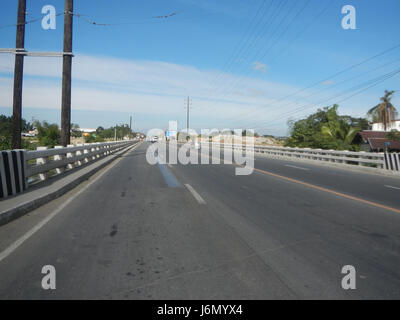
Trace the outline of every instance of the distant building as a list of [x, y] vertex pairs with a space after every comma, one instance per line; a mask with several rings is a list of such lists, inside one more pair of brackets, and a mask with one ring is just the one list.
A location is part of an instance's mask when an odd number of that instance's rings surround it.
[[27, 133], [25, 132], [21, 133], [22, 136], [27, 137], [36, 137], [38, 135], [38, 131], [35, 127], [34, 129], [27, 132]]
[[[386, 132], [390, 132], [392, 130], [396, 130], [400, 131], [400, 120], [396, 120], [391, 122], [387, 125]], [[385, 131], [383, 123], [378, 123], [378, 122], [376, 123], [372, 123], [372, 130], [370, 131]]]
[[387, 132], [383, 131], [365, 130], [359, 133], [360, 139], [361, 137], [361, 142], [360, 147], [361, 151], [375, 152], [396, 151], [400, 151], [400, 142], [392, 140], [386, 139]]
[[29, 131], [28, 133], [34, 136], [37, 136], [39, 132], [38, 131], [35, 127], [34, 129]]
[[83, 133], [95, 133], [96, 131], [96, 129], [84, 128], [80, 128], [77, 130]]

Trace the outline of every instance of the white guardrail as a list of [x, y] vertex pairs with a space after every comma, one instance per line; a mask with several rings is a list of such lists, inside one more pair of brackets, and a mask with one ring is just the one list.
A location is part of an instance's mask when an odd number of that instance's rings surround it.
[[254, 150], [254, 153], [262, 155], [277, 157], [283, 157], [301, 160], [301, 159], [335, 163], [349, 165], [356, 165], [364, 167], [370, 167], [385, 170], [389, 170], [395, 172], [400, 173], [400, 154], [396, 153], [384, 153], [362, 152], [342, 151], [305, 148], [278, 147], [274, 146], [262, 146], [256, 145], [249, 147], [245, 145], [235, 144], [228, 144], [212, 143], [213, 146], [223, 148], [228, 147], [238, 151], [249, 151]]
[[55, 148], [39, 147], [34, 151], [19, 150], [3, 151], [0, 152], [0, 198], [5, 198], [8, 196], [17, 194], [27, 189], [30, 184], [36, 183], [48, 179], [48, 177], [61, 174], [79, 167], [90, 162], [92, 162], [109, 155], [134, 144], [138, 142], [138, 140], [121, 141], [75, 145], [71, 145], [67, 147], [57, 146]]

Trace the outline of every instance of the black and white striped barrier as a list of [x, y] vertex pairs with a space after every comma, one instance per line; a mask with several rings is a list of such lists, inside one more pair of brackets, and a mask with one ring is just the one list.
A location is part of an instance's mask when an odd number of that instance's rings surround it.
[[384, 160], [385, 158], [385, 169], [393, 171], [400, 171], [400, 153], [385, 153]]
[[25, 166], [26, 150], [13, 150], [11, 151], [0, 151], [0, 198], [3, 198], [23, 192], [27, 187], [25, 176]]

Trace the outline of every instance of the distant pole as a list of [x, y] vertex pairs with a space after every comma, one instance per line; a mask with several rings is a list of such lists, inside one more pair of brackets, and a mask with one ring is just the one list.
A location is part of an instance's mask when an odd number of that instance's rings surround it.
[[118, 140], [117, 139], [117, 127], [116, 125], [114, 132], [114, 141]]
[[61, 142], [63, 146], [67, 146], [70, 142], [71, 116], [71, 80], [72, 58], [72, 40], [73, 18], [73, 0], [65, 0], [64, 25], [64, 44], [63, 49], [64, 53], [63, 60], [62, 91], [62, 99], [61, 122]]
[[130, 116], [130, 130], [129, 137], [132, 138], [132, 116]]
[[187, 133], [189, 133], [189, 97], [187, 97]]
[[24, 54], [18, 54], [19, 49], [24, 49], [26, 14], [26, 0], [19, 0], [18, 3], [17, 29], [16, 36], [16, 49], [14, 75], [13, 103], [12, 135], [12, 149], [21, 149], [22, 115], [22, 94], [23, 76]]

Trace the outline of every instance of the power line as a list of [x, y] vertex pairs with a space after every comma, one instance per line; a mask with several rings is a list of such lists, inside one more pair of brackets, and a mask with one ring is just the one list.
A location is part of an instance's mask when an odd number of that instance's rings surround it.
[[[396, 59], [389, 62], [372, 69], [357, 75], [353, 77], [348, 78], [342, 81], [338, 82], [333, 85], [325, 86], [327, 87], [323, 88], [304, 97], [301, 98], [306, 99], [319, 94], [324, 91], [329, 90], [342, 84], [360, 77], [380, 69], [399, 61], [400, 61], [400, 59]], [[293, 103], [291, 101], [290, 103], [278, 106], [280, 107], [278, 108], [282, 108], [288, 106], [289, 106]], [[247, 117], [244, 118], [254, 117], [254, 114], [248, 114], [247, 112]], [[241, 118], [237, 120], [233, 122], [235, 122], [243, 120], [243, 117], [239, 117]], [[261, 112], [261, 110], [258, 111]]]
[[[42, 17], [36, 17], [38, 18], [33, 18], [24, 22], [15, 24], [12, 24], [0, 26], [0, 30], [1, 29], [12, 27], [17, 27], [21, 25], [21, 24], [26, 25], [40, 21], [44, 18]], [[56, 14], [56, 18], [58, 16], [64, 15], [64, 12]], [[25, 15], [28, 15], [28, 13], [25, 13]]]
[[272, 63], [275, 62], [277, 57], [282, 57], [282, 53], [292, 46], [294, 42], [298, 40], [304, 32], [312, 26], [327, 10], [333, 3], [333, 1], [327, 1], [327, 5], [313, 18], [312, 18], [310, 23], [305, 25], [294, 37], [289, 40], [288, 41], [288, 45], [271, 59], [270, 64], [274, 64]]
[[[324, 99], [316, 103], [302, 106], [295, 109], [266, 122], [264, 124], [269, 124], [282, 119], [293, 114], [300, 112], [315, 106], [316, 105], [326, 103], [337, 98], [345, 95], [350, 92], [355, 91], [356, 92], [340, 100], [335, 101], [336, 104], [340, 103], [349, 99], [371, 88], [376, 86], [393, 77], [400, 73], [400, 69], [398, 69], [393, 71], [386, 74], [380, 76], [371, 80], [369, 80], [359, 85], [353, 87], [337, 95], [337, 94], [327, 99]], [[260, 130], [266, 127], [256, 127]]]
[[[311, 19], [309, 24], [305, 24], [307, 25], [302, 29], [301, 29], [299, 33], [295, 34], [297, 35], [289, 41], [289, 45], [285, 47], [285, 48], [283, 51], [288, 49], [293, 43], [295, 41], [300, 38], [300, 36], [316, 22], [327, 10], [331, 5], [332, 3], [330, 0], [327, 5], [328, 6], [323, 7], [323, 8], [315, 17]], [[246, 115], [248, 113], [246, 112], [244, 113], [240, 114], [242, 115]], [[275, 56], [276, 58], [278, 55]], [[276, 59], [272, 60], [275, 61]], [[280, 56], [281, 56], [281, 54], [279, 55]]]
[[[126, 22], [116, 23], [98, 23], [92, 18], [88, 15], [75, 12], [67, 12], [73, 15], [90, 24], [98, 26], [115, 26], [129, 24], [139, 24], [148, 23], [152, 23], [156, 22], [151, 20], [160, 20], [162, 19], [164, 20], [177, 15], [180, 13], [175, 12], [164, 15], [158, 16], [154, 16], [146, 18], [143, 18]], [[44, 17], [36, 17], [38, 18], [33, 18], [24, 22], [23, 24], [26, 25], [41, 21]], [[16, 24], [2, 25], [0, 28], [1, 29], [13, 27], [17, 27], [21, 24]], [[56, 17], [64, 15], [65, 11], [62, 12], [55, 15]], [[142, 20], [150, 20], [150, 21], [146, 22]], [[29, 13], [24, 13], [27, 15]], [[120, 18], [115, 18], [118, 19]]]
[[[275, 12], [279, 12], [279, 13], [274, 15], [274, 11], [271, 11], [270, 17], [267, 19], [262, 28], [261, 32], [255, 35], [249, 45], [248, 45], [244, 47], [244, 51], [240, 53], [238, 57], [239, 59], [241, 54], [242, 57], [246, 57], [248, 52], [256, 45], [259, 39], [266, 35], [270, 28], [273, 24], [275, 20], [275, 19], [279, 19], [280, 13], [283, 12], [284, 12], [283, 8], [285, 7], [288, 2], [288, 0], [285, 1], [283, 2], [284, 1], [279, 2], [278, 6], [275, 10]], [[223, 85], [218, 92], [220, 97], [222, 93], [226, 92], [226, 88], [232, 87], [233, 90], [235, 84], [237, 84], [238, 80], [231, 80], [224, 84]], [[293, 4], [297, 3], [293, 1], [292, 4], [295, 3]], [[255, 60], [253, 56], [252, 60]], [[251, 60], [248, 57], [247, 60]], [[283, 21], [282, 19], [281, 22]], [[229, 71], [228, 69], [227, 72]]]
[[[101, 26], [115, 26], [133, 24], [141, 24], [146, 22], [132, 21], [128, 22], [112, 23], [99, 23], [93, 20], [93, 18], [87, 18], [87, 15], [83, 15], [78, 13], [73, 13], [76, 17], [82, 19], [86, 22], [92, 25]], [[164, 20], [172, 17], [178, 15], [178, 13], [174, 12], [172, 13], [160, 16], [154, 16], [146, 19], [162, 19]]]
[[[335, 104], [338, 104], [351, 98], [369, 89], [378, 85], [400, 73], [400, 70], [394, 71], [374, 79], [370, 80], [363, 84], [363, 86], [367, 85], [367, 87], [362, 88], [349, 96], [346, 97], [341, 100], [335, 101]], [[314, 104], [311, 104], [307, 106], [303, 106], [296, 109], [291, 112], [288, 112], [280, 117], [275, 118], [266, 122], [265, 124], [269, 124], [282, 119], [287, 116], [289, 116], [292, 114], [298, 113], [305, 110], [313, 107], [317, 104], [324, 104], [340, 96], [344, 96], [347, 92], [357, 90], [361, 86], [356, 86], [352, 89], [348, 90], [343, 93], [339, 95], [336, 95], [325, 100], [322, 100]], [[254, 127], [254, 129], [265, 129], [268, 127]]]
[[400, 47], [400, 44], [398, 44], [377, 54], [366, 59], [362, 61], [352, 65], [332, 75], [318, 81], [310, 85], [295, 91], [290, 94], [289, 94], [277, 99], [274, 99], [274, 102], [272, 102], [266, 105], [258, 107], [259, 111], [258, 112], [264, 111], [266, 107], [270, 106], [275, 103], [287, 100], [287, 98], [289, 98], [299, 94], [300, 93], [312, 88], [326, 81], [333, 79], [342, 74], [349, 71], [370, 61], [376, 58], [384, 55]]
[[297, 13], [295, 16], [286, 27], [282, 33], [278, 36], [277, 41], [276, 41], [269, 47], [268, 48], [261, 57], [260, 60], [264, 59], [269, 51], [281, 40], [283, 36], [290, 28], [293, 23], [301, 14], [306, 8], [310, 3], [311, 0], [308, 0], [303, 6]]
[[[252, 60], [259, 60], [259, 55], [261, 51], [262, 59], [263, 59], [271, 48], [277, 44], [281, 39], [283, 35], [287, 32], [292, 24], [299, 16], [305, 9], [309, 4], [311, 0], [308, 0], [286, 26], [286, 29], [277, 37], [275, 42], [267, 48], [267, 46], [265, 45], [259, 52], [252, 56]], [[250, 73], [255, 71], [251, 70], [242, 75], [237, 79], [231, 81], [225, 86], [225, 90], [221, 90], [223, 95], [219, 95], [220, 99], [228, 95], [234, 89], [240, 84], [240, 82]], [[280, 27], [286, 20], [290, 15], [290, 14], [296, 6], [294, 4], [286, 14], [280, 21], [278, 25], [273, 31], [269, 40], [273, 38], [275, 34], [276, 34]], [[271, 41], [268, 41], [266, 44], [269, 45]], [[273, 22], [272, 19], [270, 24], [271, 26]], [[263, 51], [266, 47], [267, 51]], [[215, 107], [218, 103], [212, 106]], [[277, 14], [274, 18], [279, 16]], [[283, 2], [279, 3], [283, 5]]]
[[242, 51], [246, 46], [249, 41], [252, 37], [253, 32], [256, 31], [266, 13], [268, 12], [275, 0], [270, 0], [270, 6], [262, 13], [261, 18], [257, 21], [259, 15], [264, 8], [264, 5], [268, 2], [263, 0], [261, 4], [257, 10], [255, 15], [252, 19], [246, 30], [243, 34], [241, 38], [238, 42], [235, 48], [232, 52], [230, 56], [227, 60], [214, 79], [213, 84], [212, 82], [211, 87], [214, 87], [211, 94], [215, 93], [213, 92], [216, 88], [215, 86], [220, 79], [220, 77], [223, 73], [224, 70], [228, 70], [235, 61], [240, 55]]
[[[237, 61], [248, 59], [249, 53], [253, 48], [257, 46], [258, 42], [262, 37], [266, 35], [274, 23], [275, 19], [279, 18], [281, 12], [284, 12], [283, 7], [287, 4], [288, 0], [279, 2], [277, 6], [274, 10], [272, 9], [274, 0], [272, 0], [268, 9], [261, 18], [260, 22], [264, 20], [264, 22], [259, 30], [255, 30], [256, 32], [252, 35], [247, 38], [248, 41], [243, 44], [238, 53], [234, 61], [237, 60]], [[219, 97], [225, 92], [227, 88], [231, 87], [235, 80], [229, 80], [228, 82], [223, 84], [220, 88], [213, 88], [214, 93], [207, 98]], [[234, 68], [234, 64], [231, 64], [225, 72], [226, 73], [232, 72]], [[268, 16], [265, 15], [269, 12]], [[206, 107], [210, 109], [210, 106]]]
[[[279, 115], [279, 116], [265, 122], [265, 124], [269, 124], [282, 119], [285, 117], [289, 117], [293, 114], [298, 113], [307, 109], [314, 107], [319, 104], [326, 103], [339, 97], [344, 96], [348, 93], [361, 89], [358, 93], [352, 95], [341, 100], [335, 101], [336, 104], [349, 99], [355, 95], [365, 91], [370, 88], [377, 85], [386, 80], [393, 77], [400, 72], [400, 69], [399, 69], [380, 76], [367, 81], [363, 83], [346, 90], [339, 94], [336, 94], [329, 98], [325, 98], [315, 103], [310, 103], [307, 105], [303, 105]], [[257, 123], [253, 124], [248, 126], [253, 126]], [[262, 128], [261, 126], [257, 128]], [[367, 87], [363, 89], [363, 87]]]

